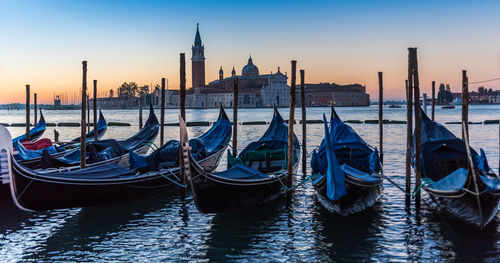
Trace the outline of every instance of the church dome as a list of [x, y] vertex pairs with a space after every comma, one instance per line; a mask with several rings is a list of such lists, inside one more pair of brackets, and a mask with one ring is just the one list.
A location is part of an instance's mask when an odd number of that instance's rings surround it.
[[245, 76], [251, 77], [253, 76], [257, 76], [259, 75], [259, 71], [257, 67], [253, 63], [251, 56], [250, 57], [248, 60], [248, 64], [243, 67], [242, 71], [242, 75]]

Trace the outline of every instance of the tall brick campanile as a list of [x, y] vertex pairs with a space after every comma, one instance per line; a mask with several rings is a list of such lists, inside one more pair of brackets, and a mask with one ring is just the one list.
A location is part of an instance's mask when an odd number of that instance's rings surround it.
[[205, 66], [204, 47], [202, 43], [199, 31], [198, 25], [197, 23], [197, 27], [196, 34], [194, 44], [192, 47], [192, 86], [193, 88], [205, 86]]

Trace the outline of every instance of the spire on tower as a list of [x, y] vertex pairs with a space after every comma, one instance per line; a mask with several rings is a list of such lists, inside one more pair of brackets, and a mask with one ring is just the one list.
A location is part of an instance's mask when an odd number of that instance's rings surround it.
[[234, 65], [231, 73], [231, 75], [233, 78], [236, 74], [236, 72], [234, 67]]
[[222, 65], [220, 66], [219, 75], [219, 80], [223, 80], [223, 72]]
[[199, 31], [199, 23], [197, 23], [197, 27], [195, 39], [194, 44], [196, 46], [201, 46], [202, 44], [201, 37]]

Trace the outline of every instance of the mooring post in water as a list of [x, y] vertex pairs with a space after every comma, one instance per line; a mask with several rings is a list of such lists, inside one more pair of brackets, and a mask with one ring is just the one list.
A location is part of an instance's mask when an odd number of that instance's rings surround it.
[[186, 89], [186, 71], [185, 67], [186, 67], [185, 57], [185, 53], [180, 53], [180, 110], [181, 116], [186, 123], [187, 119], [186, 121], [185, 110], [185, 99], [186, 93], [185, 95]]
[[237, 140], [238, 114], [237, 115], [238, 107], [238, 95], [239, 97], [238, 88], [238, 79], [235, 75], [235, 77], [233, 77], [233, 136], [232, 141], [233, 141], [232, 145], [233, 151], [233, 157], [237, 157]]
[[432, 100], [431, 117], [432, 121], [436, 120], [435, 119], [435, 99], [436, 101], [435, 94], [435, 81], [432, 81]]
[[380, 161], [383, 165], [383, 155], [384, 157], [383, 150], [383, 74], [382, 72], [378, 72], [379, 86], [379, 115], [378, 113], [379, 121], [379, 147]]
[[87, 133], [91, 132], [90, 131], [90, 103], [89, 103], [90, 101], [89, 94], [86, 94], [86, 99], [87, 115]]
[[[421, 130], [422, 110], [420, 104], [420, 99], [419, 80], [418, 71], [417, 48], [409, 48], [410, 58], [410, 67], [411, 67], [409, 80], [414, 90], [414, 101], [415, 123], [415, 167], [416, 187], [420, 187], [421, 183], [421, 168], [422, 170], [421, 161]], [[418, 210], [420, 207], [420, 191], [417, 191], [415, 199], [415, 203]]]
[[30, 141], [30, 85], [26, 85], [26, 141]]
[[[292, 187], [293, 171], [293, 165], [294, 135], [293, 127], [294, 125], [294, 113], [295, 109], [296, 91], [296, 61], [292, 59], [291, 64], [291, 80], [289, 112], [288, 129], [287, 165], [287, 186], [289, 189]], [[291, 202], [291, 195], [289, 194], [289, 198]]]
[[94, 141], [98, 141], [98, 137], [97, 120], [97, 80], [93, 80], [93, 119], [94, 137]]
[[304, 70], [300, 70], [300, 84], [301, 98], [302, 130], [302, 170], [303, 176], [305, 176], [307, 172], [307, 138], [306, 109], [305, 88], [305, 72]]
[[[412, 108], [413, 100], [413, 93], [412, 95], [413, 90], [411, 88], [408, 79], [405, 82], [406, 91], [407, 121], [407, 138], [406, 161], [406, 187], [405, 189], [407, 193], [411, 193], [411, 164], [412, 144], [413, 122], [413, 112]], [[409, 206], [410, 204], [410, 196], [406, 195], [406, 205]]]
[[37, 93], [34, 93], [34, 125], [38, 124], [37, 123]]
[[422, 95], [423, 109], [425, 114], [427, 115], [427, 95], [428, 94], [424, 93]]
[[54, 130], [54, 141], [55, 143], [59, 142], [59, 133], [55, 128]]
[[141, 129], [143, 125], [142, 112], [142, 95], [139, 100], [139, 130]]
[[[185, 53], [180, 53], [180, 113], [183, 120], [186, 121], [185, 111], [186, 81], [185, 57]], [[185, 167], [182, 155], [182, 152], [180, 151], [181, 156], [180, 157], [180, 167], [182, 184], [185, 185], [187, 184], [187, 180], [185, 172]], [[180, 189], [182, 190], [181, 191], [182, 196], [184, 196], [185, 190]]]
[[164, 124], [165, 118], [164, 114], [165, 114], [164, 110], [165, 106], [165, 78], [162, 78], [161, 81], [161, 96], [160, 115], [160, 145], [163, 145], [164, 143]]
[[465, 138], [464, 129], [468, 134], [468, 104], [469, 100], [468, 87], [468, 82], [467, 71], [463, 69], [462, 74], [462, 125], [465, 127], [462, 127], [462, 139], [465, 140]]
[[80, 166], [81, 168], [85, 168], [86, 164], [86, 104], [87, 82], [87, 61], [82, 61], [83, 69], [82, 91], [81, 98], [81, 128], [80, 149]]

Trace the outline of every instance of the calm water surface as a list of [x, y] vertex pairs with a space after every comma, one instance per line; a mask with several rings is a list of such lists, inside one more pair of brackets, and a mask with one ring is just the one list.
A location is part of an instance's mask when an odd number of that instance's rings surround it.
[[[283, 199], [249, 211], [205, 215], [198, 212], [190, 196], [183, 200], [176, 190], [133, 202], [114, 206], [54, 210], [41, 213], [28, 213], [20, 211], [10, 203], [0, 202], [0, 260], [7, 261], [105, 261], [113, 260], [140, 261], [229, 261], [244, 262], [269, 261], [276, 262], [311, 261], [425, 261], [498, 262], [500, 257], [500, 228], [498, 219], [485, 230], [477, 231], [438, 217], [424, 204], [419, 213], [413, 207], [405, 208], [403, 193], [386, 181], [381, 199], [374, 208], [359, 214], [343, 218], [332, 215], [318, 205], [310, 183], [300, 186], [293, 196], [293, 204], [287, 208]], [[384, 125], [384, 173], [399, 184], [404, 185], [406, 134], [406, 125]], [[491, 166], [497, 171], [499, 155], [498, 125], [470, 125], [471, 145], [477, 149], [484, 148]], [[125, 138], [137, 132], [138, 110], [108, 110], [103, 112], [108, 121], [132, 122], [132, 127], [110, 127], [103, 138]], [[358, 108], [337, 108], [340, 117], [345, 120], [378, 119], [377, 107]], [[500, 106], [471, 106], [469, 120], [476, 121], [500, 118]], [[259, 138], [267, 126], [239, 126], [239, 149], [243, 148], [247, 142]], [[240, 121], [269, 121], [272, 116], [272, 109], [240, 109]], [[378, 126], [370, 124], [351, 124], [353, 128], [370, 144], [378, 147]], [[79, 111], [48, 111], [44, 112], [47, 122], [79, 121]], [[187, 121], [214, 121], [219, 111], [215, 110], [187, 110]], [[308, 151], [312, 151], [320, 142], [323, 136], [322, 125], [310, 124], [308, 128]], [[45, 136], [53, 138], [53, 128], [59, 130], [61, 141], [79, 136], [79, 127], [48, 127]], [[450, 110], [437, 108], [436, 117], [438, 122], [460, 121], [460, 107]], [[18, 123], [24, 121], [24, 111], [0, 111], [0, 123]], [[406, 120], [406, 109], [386, 109], [384, 119]], [[309, 108], [308, 119], [320, 119], [323, 113], [329, 114], [329, 108]], [[178, 127], [166, 127], [166, 140], [178, 138]], [[177, 122], [178, 110], [167, 110], [166, 122]], [[189, 127], [191, 137], [202, 133], [209, 127]], [[8, 127], [14, 137], [23, 133], [25, 128]], [[444, 125], [460, 137], [460, 125]], [[288, 109], [280, 109], [283, 116], [288, 119]], [[301, 127], [296, 125], [296, 134], [301, 139]], [[226, 161], [224, 157], [218, 169], [226, 168]], [[296, 109], [296, 118], [300, 118], [300, 109]], [[298, 174], [295, 181], [302, 180]]]

